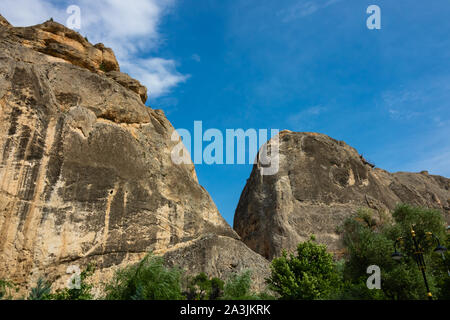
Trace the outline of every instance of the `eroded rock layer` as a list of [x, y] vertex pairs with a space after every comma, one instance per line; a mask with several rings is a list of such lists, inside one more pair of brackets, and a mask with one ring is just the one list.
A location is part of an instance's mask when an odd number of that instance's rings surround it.
[[425, 173], [409, 173], [403, 172], [393, 173], [371, 166], [356, 150], [345, 143], [317, 133], [297, 133], [289, 131], [281, 131], [279, 138], [279, 172], [274, 176], [262, 176], [256, 164], [242, 193], [234, 218], [234, 228], [248, 246], [269, 259], [279, 255], [282, 249], [293, 250], [299, 242], [307, 240], [311, 234], [316, 235], [318, 241], [327, 244], [330, 250], [339, 253], [341, 246], [340, 238], [336, 229], [344, 219], [361, 207], [367, 207], [380, 211], [390, 212], [399, 203], [403, 203], [439, 209], [450, 222], [450, 179]]

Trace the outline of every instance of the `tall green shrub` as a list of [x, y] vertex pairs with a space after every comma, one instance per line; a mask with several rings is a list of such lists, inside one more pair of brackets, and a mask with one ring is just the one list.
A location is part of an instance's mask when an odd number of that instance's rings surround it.
[[183, 295], [189, 300], [215, 300], [222, 296], [224, 287], [224, 282], [218, 278], [213, 278], [211, 279], [203, 272], [188, 280], [187, 288]]
[[94, 298], [92, 293], [93, 285], [87, 282], [87, 278], [88, 278], [94, 273], [95, 269], [93, 265], [89, 264], [86, 269], [81, 272], [80, 277], [80, 284], [79, 288], [66, 288], [57, 290], [56, 292], [50, 295], [50, 299], [55, 300], [91, 300]]
[[169, 268], [164, 265], [164, 261], [162, 257], [156, 257], [149, 254], [137, 264], [129, 266], [118, 270], [113, 278], [105, 287], [105, 299], [112, 300], [183, 300], [181, 288], [181, 271], [176, 268]]
[[224, 288], [224, 293], [222, 299], [227, 300], [260, 300], [261, 296], [251, 291], [251, 270], [246, 270], [240, 273], [233, 273], [226, 282]]
[[331, 254], [327, 252], [325, 245], [321, 245], [314, 242], [314, 238], [298, 245], [296, 255], [283, 252], [281, 257], [273, 259], [271, 266], [271, 275], [267, 281], [271, 289], [279, 294], [282, 299], [305, 299], [309, 300], [316, 299], [325, 299], [332, 293], [334, 289], [340, 285], [339, 278], [333, 258]]

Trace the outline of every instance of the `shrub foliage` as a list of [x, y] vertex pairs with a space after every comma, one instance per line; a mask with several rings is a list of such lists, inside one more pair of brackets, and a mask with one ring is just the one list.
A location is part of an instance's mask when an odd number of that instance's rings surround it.
[[339, 284], [339, 280], [336, 265], [331, 254], [327, 252], [326, 246], [315, 243], [313, 236], [309, 241], [299, 244], [297, 248], [296, 255], [283, 252], [281, 257], [274, 259], [271, 264], [271, 277], [267, 280], [271, 289], [279, 294], [282, 299], [323, 299], [328, 297]]

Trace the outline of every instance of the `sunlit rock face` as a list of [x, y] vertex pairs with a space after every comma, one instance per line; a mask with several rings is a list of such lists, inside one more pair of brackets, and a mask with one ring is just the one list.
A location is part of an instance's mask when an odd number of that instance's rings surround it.
[[345, 143], [319, 133], [298, 133], [284, 130], [280, 134], [279, 159], [279, 170], [276, 175], [268, 176], [261, 175], [256, 164], [242, 193], [234, 219], [234, 228], [249, 247], [269, 259], [280, 255], [282, 249], [293, 250], [300, 241], [306, 241], [313, 233], [319, 242], [327, 244], [331, 251], [341, 253], [342, 245], [340, 237], [336, 230], [346, 217], [362, 207], [368, 207], [380, 212], [391, 212], [399, 202], [439, 209], [450, 222], [450, 179], [439, 176], [430, 175], [426, 172], [416, 173], [399, 172], [394, 174], [374, 167], [361, 156], [356, 150]]
[[[0, 21], [0, 277], [11, 280], [27, 288], [43, 275], [56, 283], [54, 287], [63, 286], [69, 276], [65, 273], [68, 266], [77, 265], [81, 268], [89, 263], [96, 263], [97, 269], [93, 279], [98, 282], [109, 278], [115, 268], [137, 261], [150, 251], [164, 253], [179, 244], [189, 244], [208, 233], [225, 238], [225, 242], [210, 243], [217, 253], [228, 249], [220, 246], [227, 242], [236, 243], [233, 252], [239, 261], [241, 250], [263, 264], [268, 262], [246, 247], [220, 214], [206, 190], [198, 183], [193, 164], [175, 165], [171, 159], [171, 149], [180, 142], [171, 140], [173, 128], [162, 112], [143, 105], [147, 95], [137, 81], [121, 74], [113, 52], [101, 45], [93, 46], [78, 34], [52, 21], [34, 27], [16, 28], [9, 25], [2, 17]], [[194, 269], [218, 274], [225, 265], [209, 269], [200, 265]], [[183, 256], [179, 256], [181, 264], [199, 265], [199, 261], [183, 261]], [[195, 247], [197, 253], [207, 249]]]

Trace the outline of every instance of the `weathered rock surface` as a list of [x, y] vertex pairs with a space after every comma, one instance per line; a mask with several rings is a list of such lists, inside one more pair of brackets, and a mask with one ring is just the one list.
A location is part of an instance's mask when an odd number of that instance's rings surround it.
[[252, 278], [252, 289], [258, 292], [262, 292], [266, 289], [265, 280], [270, 274], [269, 262], [265, 258], [251, 250], [241, 241], [228, 237], [215, 234], [208, 234], [195, 240], [177, 245], [163, 253], [168, 265], [178, 265], [188, 272], [188, 274], [196, 275], [201, 272], [218, 277], [222, 279], [228, 279], [232, 273], [240, 273], [246, 270], [251, 270]]
[[147, 102], [148, 97], [147, 92], [147, 88], [144, 86], [138, 81], [130, 77], [128, 74], [116, 71], [111, 71], [105, 74], [107, 75], [107, 76], [120, 84], [125, 87], [138, 94], [141, 98], [143, 103]]
[[0, 16], [0, 26], [7, 26], [7, 27], [11, 26], [9, 22], [1, 15]]
[[269, 259], [279, 255], [282, 249], [293, 250], [299, 242], [307, 240], [314, 233], [318, 241], [327, 244], [330, 250], [338, 253], [341, 248], [340, 238], [335, 229], [342, 223], [344, 219], [361, 207], [368, 207], [381, 211], [391, 211], [399, 202], [439, 209], [443, 212], [446, 219], [450, 221], [450, 179], [439, 176], [430, 175], [426, 172], [418, 173], [408, 173], [404, 172], [392, 173], [373, 167], [359, 155], [357, 151], [342, 141], [337, 141], [323, 134], [282, 131], [279, 137], [280, 168], [277, 174], [272, 176], [262, 176], [256, 164], [241, 195], [234, 219], [234, 228], [249, 247]]
[[[179, 141], [171, 141], [173, 128], [162, 112], [145, 106], [140, 95], [112, 79], [97, 69], [102, 62], [111, 70], [119, 70], [112, 52], [100, 46], [92, 47], [79, 35], [59, 24], [48, 22], [34, 27], [15, 28], [3, 23], [0, 27], [0, 278], [7, 278], [27, 288], [43, 275], [56, 283], [56, 287], [64, 285], [70, 275], [66, 274], [67, 266], [77, 265], [82, 267], [91, 262], [98, 266], [93, 279], [106, 280], [118, 266], [138, 261], [149, 251], [165, 251], [184, 242], [187, 246], [175, 256], [179, 263], [201, 270], [204, 260], [189, 260], [190, 256], [214, 256], [219, 253], [230, 255], [226, 246], [231, 245], [238, 264], [246, 265], [242, 259], [254, 259], [263, 264], [265, 260], [238, 241], [239, 237], [220, 215], [209, 195], [198, 183], [193, 165], [175, 165], [170, 158], [171, 150]], [[191, 242], [206, 234], [213, 234], [221, 239], [212, 243], [207, 241]], [[210, 264], [206, 270], [222, 273], [220, 266]], [[192, 254], [188, 249], [190, 243], [194, 243]]]
[[94, 71], [101, 70], [106, 72], [111, 71], [120, 71], [118, 63], [112, 50], [106, 47], [102, 44], [92, 45], [83, 37], [78, 33], [56, 22], [50, 20], [42, 24], [28, 27], [18, 27], [10, 29], [8, 33], [16, 42], [20, 42], [24, 46], [39, 52], [66, 60], [75, 65]]
[[[20, 43], [24, 46], [47, 55], [66, 61], [72, 64], [89, 70], [98, 73], [106, 73], [110, 78], [139, 95], [144, 103], [147, 101], [147, 88], [128, 75], [120, 72], [120, 68], [113, 51], [100, 43], [93, 45], [85, 38], [78, 33], [56, 22], [50, 20], [45, 23], [29, 27], [24, 27], [10, 28], [4, 36], [16, 43]], [[12, 27], [7, 20], [0, 15], [0, 26]]]

